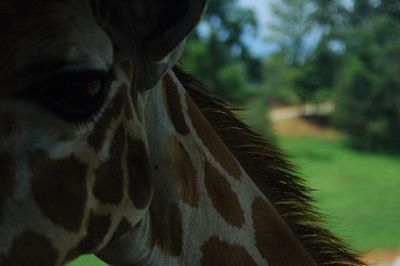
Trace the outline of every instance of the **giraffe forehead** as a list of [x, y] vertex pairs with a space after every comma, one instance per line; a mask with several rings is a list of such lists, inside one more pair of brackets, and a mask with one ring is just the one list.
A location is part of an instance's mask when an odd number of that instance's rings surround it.
[[1, 30], [0, 43], [1, 48], [0, 57], [0, 78], [7, 80], [8, 84], [13, 82], [16, 76], [39, 76], [41, 71], [49, 71], [60, 65], [68, 63], [85, 63], [103, 68], [110, 64], [112, 59], [112, 46], [111, 42], [105, 33], [96, 23], [89, 6], [85, 1], [72, 1], [68, 0], [58, 1], [49, 1], [41, 0], [27, 1], [18, 0], [14, 1], [1, 1], [0, 6], [0, 26]]

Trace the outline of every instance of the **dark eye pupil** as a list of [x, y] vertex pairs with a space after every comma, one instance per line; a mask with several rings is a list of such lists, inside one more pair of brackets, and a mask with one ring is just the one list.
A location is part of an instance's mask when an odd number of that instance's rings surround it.
[[93, 98], [97, 95], [98, 95], [101, 90], [102, 86], [102, 82], [98, 80], [94, 81], [93, 81], [87, 84], [86, 89], [88, 95], [92, 98]]
[[103, 82], [100, 80], [94, 80], [92, 81], [68, 82], [61, 84], [56, 88], [51, 91], [46, 91], [45, 95], [47, 99], [52, 101], [52, 104], [57, 105], [61, 108], [71, 109], [69, 111], [88, 111], [88, 109], [95, 108], [101, 95], [103, 87]]

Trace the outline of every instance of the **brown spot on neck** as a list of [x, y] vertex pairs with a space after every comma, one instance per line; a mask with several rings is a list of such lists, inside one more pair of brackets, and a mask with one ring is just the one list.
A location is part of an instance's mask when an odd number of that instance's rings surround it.
[[121, 66], [122, 70], [123, 70], [130, 81], [132, 81], [134, 77], [135, 70], [134, 69], [133, 63], [129, 61], [123, 61], [121, 64]]
[[[216, 237], [212, 237], [201, 247], [202, 257], [200, 263], [205, 266], [217, 265], [220, 266], [258, 266], [255, 262], [244, 248], [237, 245], [232, 245], [227, 243], [220, 240]], [[285, 265], [284, 263], [279, 265]]]
[[[14, 190], [15, 185], [16, 169], [16, 164], [12, 156], [6, 153], [1, 153], [0, 156], [0, 181], [1, 179], [0, 185], [0, 209], [4, 203], [12, 194]], [[1, 211], [0, 213], [0, 219], [1, 217]]]
[[32, 181], [32, 190], [34, 198], [44, 215], [50, 219], [53, 223], [62, 227], [69, 231], [78, 231], [81, 225], [87, 198], [86, 178], [88, 167], [73, 156], [58, 160], [51, 159], [45, 151], [37, 151], [30, 156], [29, 161], [29, 165], [32, 172], [31, 183]]
[[193, 207], [197, 207], [199, 200], [199, 192], [197, 187], [198, 173], [193, 165], [190, 155], [188, 153], [181, 143], [179, 143], [175, 136], [170, 136], [169, 139], [170, 139], [171, 155], [170, 161], [168, 161], [170, 169], [172, 175], [178, 183], [181, 196], [181, 199], [187, 204]]
[[87, 230], [87, 235], [84, 239], [79, 246], [82, 252], [81, 254], [88, 253], [93, 251], [97, 249], [100, 244], [102, 243], [110, 228], [111, 224], [111, 215], [105, 215], [97, 214], [92, 211], [89, 217], [89, 222]]
[[205, 162], [204, 175], [204, 181], [206, 188], [208, 194], [216, 211], [224, 218], [226, 222], [233, 226], [240, 227], [244, 225], [245, 221], [244, 214], [239, 201], [236, 194], [232, 191], [230, 183], [226, 179], [220, 172], [208, 162]]
[[271, 265], [300, 266], [307, 266], [316, 265], [316, 264], [282, 218], [270, 203], [263, 199], [257, 198], [253, 203], [252, 207], [253, 217], [253, 224], [255, 232], [257, 248], [261, 254], [267, 261]]
[[143, 209], [148, 206], [151, 196], [152, 191], [150, 169], [150, 165], [148, 157], [148, 153], [144, 143], [145, 142], [133, 139], [129, 139], [128, 146], [128, 154], [127, 158], [128, 162], [129, 189], [129, 196], [133, 203], [135, 207], [139, 209]]
[[135, 113], [134, 109], [133, 104], [131, 101], [127, 101], [127, 103], [125, 109], [125, 119], [130, 121], [134, 119], [134, 111]]
[[109, 159], [104, 162], [100, 166], [95, 172], [96, 179], [95, 182], [93, 192], [97, 199], [101, 202], [107, 204], [116, 204], [120, 203], [123, 197], [123, 169], [122, 171], [123, 164], [122, 159], [124, 151], [127, 142], [126, 135], [126, 130], [122, 122], [117, 128], [114, 135], [114, 138], [111, 144], [109, 154]]
[[166, 206], [152, 204], [150, 209], [151, 235], [151, 242], [152, 246], [159, 246], [163, 253], [170, 256], [180, 256], [182, 252], [183, 242], [182, 219], [182, 215], [178, 205]]
[[189, 129], [186, 123], [185, 118], [183, 112], [183, 108], [180, 101], [181, 99], [177, 86], [173, 81], [171, 76], [167, 75], [163, 80], [163, 87], [167, 103], [168, 111], [169, 116], [177, 132], [183, 135], [189, 135]]
[[132, 226], [128, 220], [124, 217], [123, 217], [120, 222], [117, 228], [113, 234], [112, 239], [111, 237], [110, 243], [117, 240], [129, 231], [132, 227]]
[[208, 149], [215, 159], [230, 175], [239, 180], [241, 175], [241, 169], [239, 164], [234, 156], [214, 130], [204, 116], [200, 111], [189, 95], [186, 95], [187, 102], [188, 108], [188, 113], [195, 129], [204, 146]]
[[125, 84], [119, 88], [119, 91], [109, 103], [107, 107], [100, 118], [97, 122], [96, 125], [91, 134], [88, 138], [88, 143], [97, 153], [102, 148], [106, 140], [106, 134], [111, 125], [112, 121], [120, 116], [124, 110], [125, 106], [128, 101], [125, 100], [128, 96], [128, 88]]
[[0, 265], [9, 266], [52, 266], [56, 265], [58, 254], [48, 239], [42, 236], [36, 234], [32, 232], [26, 232], [16, 240], [14, 242], [9, 252], [6, 256], [0, 257]]

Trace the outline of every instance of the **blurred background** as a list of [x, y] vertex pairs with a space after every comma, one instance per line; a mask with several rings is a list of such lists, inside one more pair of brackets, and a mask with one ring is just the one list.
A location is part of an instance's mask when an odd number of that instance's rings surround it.
[[[327, 217], [328, 226], [357, 250], [364, 252], [364, 256], [372, 265], [400, 265], [400, 0], [211, 0], [207, 13], [197, 30], [190, 36], [182, 63], [185, 70], [198, 77], [207, 84], [214, 94], [238, 107], [245, 109], [237, 113], [257, 131], [276, 143], [289, 155], [309, 184], [313, 188], [317, 206]], [[103, 265], [87, 257], [70, 265]]]

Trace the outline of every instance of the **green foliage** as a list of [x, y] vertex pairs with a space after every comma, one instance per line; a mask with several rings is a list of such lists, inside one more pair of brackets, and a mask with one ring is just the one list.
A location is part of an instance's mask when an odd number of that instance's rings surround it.
[[361, 28], [357, 27], [358, 33], [357, 38], [353, 38], [349, 48], [349, 53], [337, 84], [337, 93], [336, 97], [337, 107], [335, 118], [336, 124], [347, 133], [350, 144], [355, 147], [366, 150], [388, 149], [394, 151], [400, 151], [400, 82], [399, 75], [400, 67], [398, 63], [400, 59], [400, 37], [394, 32], [400, 32], [400, 22], [386, 16], [379, 16], [372, 19]]
[[246, 83], [246, 74], [244, 66], [241, 64], [235, 64], [231, 65], [228, 65], [219, 70], [217, 75], [221, 85], [226, 86], [218, 91], [223, 95], [229, 95], [230, 100], [234, 102], [238, 102], [242, 100], [244, 92], [244, 88], [247, 84]]
[[295, 89], [294, 80], [297, 76], [298, 72], [295, 68], [290, 66], [286, 64], [285, 56], [281, 53], [275, 53], [266, 59], [264, 65], [265, 92], [267, 97], [270, 104], [289, 105], [296, 104], [300, 102], [300, 98], [297, 93]]
[[285, 137], [279, 138], [279, 142], [283, 148], [287, 150], [297, 165], [302, 166], [298, 170], [305, 175], [308, 183], [314, 190], [317, 207], [329, 215], [327, 220], [330, 228], [349, 242], [351, 246], [361, 251], [370, 249], [399, 247], [400, 243], [400, 231], [398, 227], [400, 221], [398, 189], [400, 185], [399, 175], [400, 171], [400, 156], [392, 156], [360, 153], [346, 147], [341, 138], [327, 139], [311, 136], [299, 136], [295, 137]]
[[[184, 66], [186, 71], [193, 73], [208, 85], [218, 96], [231, 102], [240, 103], [244, 101], [246, 87], [248, 83], [248, 78], [246, 70], [246, 66], [244, 62], [240, 60], [234, 60], [225, 52], [226, 48], [224, 44], [218, 41], [212, 36], [208, 40], [204, 40], [195, 42], [193, 41], [188, 43], [187, 52], [184, 58]], [[234, 62], [227, 64], [221, 64], [221, 62], [229, 62], [232, 61]]]

